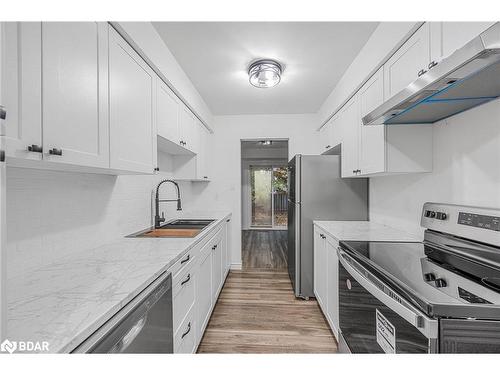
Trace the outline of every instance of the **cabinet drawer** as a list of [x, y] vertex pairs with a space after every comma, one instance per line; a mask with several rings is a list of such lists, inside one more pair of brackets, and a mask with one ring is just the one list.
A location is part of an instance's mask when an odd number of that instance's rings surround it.
[[188, 268], [194, 263], [193, 260], [195, 259], [196, 255], [199, 251], [199, 249], [196, 245], [195, 247], [191, 249], [187, 252], [170, 268], [173, 278], [173, 284], [175, 285], [180, 274], [182, 272]]
[[194, 262], [190, 262], [190, 266], [186, 268], [181, 272], [180, 271], [173, 285], [173, 328], [174, 334], [180, 328], [181, 324], [194, 304], [195, 300], [195, 272]]
[[194, 353], [196, 346], [196, 333], [195, 310], [194, 305], [189, 311], [174, 337], [174, 353], [188, 353], [186, 354]]

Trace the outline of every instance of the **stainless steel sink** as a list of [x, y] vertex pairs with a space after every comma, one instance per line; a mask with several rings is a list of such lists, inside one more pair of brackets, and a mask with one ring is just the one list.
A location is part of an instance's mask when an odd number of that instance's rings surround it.
[[213, 220], [209, 220], [189, 219], [179, 219], [166, 223], [159, 228], [164, 229], [170, 229], [168, 228], [177, 229], [203, 229], [215, 221]]
[[191, 238], [196, 236], [205, 228], [216, 220], [196, 219], [178, 219], [167, 223], [156, 229], [152, 228], [135, 233], [128, 236], [134, 238], [140, 237], [173, 238]]

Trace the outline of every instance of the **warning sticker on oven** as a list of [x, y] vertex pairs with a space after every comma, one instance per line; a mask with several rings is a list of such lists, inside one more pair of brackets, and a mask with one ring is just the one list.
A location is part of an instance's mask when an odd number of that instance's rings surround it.
[[388, 319], [376, 309], [376, 336], [377, 342], [384, 351], [386, 353], [396, 354], [396, 333], [394, 325], [390, 323]]

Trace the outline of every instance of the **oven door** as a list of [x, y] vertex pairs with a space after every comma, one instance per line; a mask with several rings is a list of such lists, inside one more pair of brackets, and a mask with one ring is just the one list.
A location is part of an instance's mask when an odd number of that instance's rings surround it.
[[368, 272], [343, 250], [339, 247], [339, 308], [340, 312], [339, 321], [341, 337], [339, 347], [340, 352], [365, 353], [427, 353], [436, 352], [438, 329], [438, 324], [436, 320], [428, 318], [410, 305], [394, 292], [390, 290]]

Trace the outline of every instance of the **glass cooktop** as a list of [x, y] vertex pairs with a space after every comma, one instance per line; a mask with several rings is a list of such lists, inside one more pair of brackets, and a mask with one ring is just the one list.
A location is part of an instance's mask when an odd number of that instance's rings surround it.
[[[494, 262], [481, 263], [479, 256], [471, 257], [465, 257], [466, 251], [456, 253], [452, 251], [442, 249], [418, 242], [377, 242], [355, 241], [341, 241], [341, 247], [345, 251], [368, 271], [385, 283], [392, 289], [420, 309], [430, 315], [434, 315], [436, 305], [487, 305], [491, 306], [500, 305], [500, 268], [493, 267]], [[491, 257], [500, 257], [500, 252], [488, 255]]]

